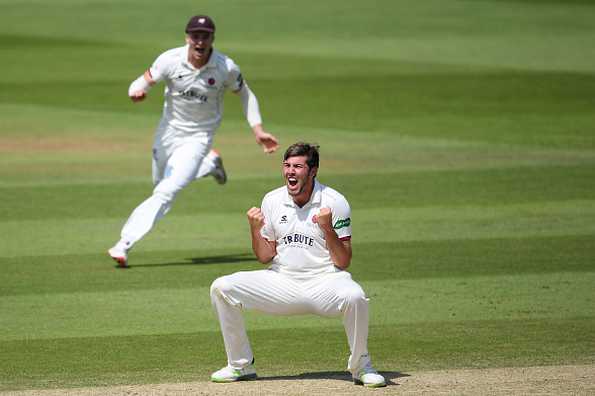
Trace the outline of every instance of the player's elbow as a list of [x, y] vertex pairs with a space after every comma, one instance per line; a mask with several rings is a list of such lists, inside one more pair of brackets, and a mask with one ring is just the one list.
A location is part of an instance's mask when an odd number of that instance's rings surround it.
[[263, 239], [253, 239], [252, 249], [258, 261], [263, 264], [267, 264], [271, 262], [276, 255], [276, 247], [274, 243]]
[[257, 261], [263, 264], [267, 264], [271, 262], [275, 256], [276, 255], [276, 251], [267, 249], [253, 249], [253, 251], [257, 259]]
[[264, 251], [259, 249], [253, 249], [253, 253], [255, 254], [257, 261], [263, 264], [267, 264], [271, 262], [275, 255], [274, 253], [268, 251]]
[[350, 265], [351, 261], [350, 259], [346, 259], [344, 260], [338, 260], [334, 261], [334, 266], [342, 270], [346, 270]]
[[257, 256], [257, 260], [262, 264], [268, 264], [272, 261], [273, 257], [274, 256], [265, 256], [263, 257]]
[[331, 258], [335, 266], [340, 269], [343, 270], [347, 269], [350, 265], [351, 263], [352, 255], [350, 249], [342, 254], [340, 254], [332, 255]]

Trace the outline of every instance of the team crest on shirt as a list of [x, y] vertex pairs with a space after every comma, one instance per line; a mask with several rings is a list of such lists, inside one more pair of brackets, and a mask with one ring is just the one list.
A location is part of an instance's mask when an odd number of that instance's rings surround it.
[[210, 91], [219, 89], [218, 84], [220, 82], [217, 75], [215, 75], [209, 74], [211, 75], [207, 75], [201, 76], [200, 83], [203, 88], [203, 89], [210, 90]]

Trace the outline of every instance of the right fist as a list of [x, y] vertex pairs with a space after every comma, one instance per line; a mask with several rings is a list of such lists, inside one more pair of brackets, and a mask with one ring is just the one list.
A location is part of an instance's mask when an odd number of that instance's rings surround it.
[[261, 211], [261, 209], [256, 207], [252, 207], [252, 208], [248, 210], [247, 215], [250, 226], [254, 229], [260, 230], [264, 225], [265, 221], [264, 216]]
[[135, 92], [130, 95], [129, 94], [130, 99], [134, 102], [139, 102], [145, 99], [146, 97], [146, 92], [142, 91], [138, 91], [136, 92]]

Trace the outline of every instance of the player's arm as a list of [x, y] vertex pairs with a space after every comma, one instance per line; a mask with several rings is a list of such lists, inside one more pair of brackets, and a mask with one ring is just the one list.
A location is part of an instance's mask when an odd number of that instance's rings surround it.
[[[277, 138], [264, 130], [261, 117], [257, 98], [245, 82], [241, 81], [241, 85], [239, 89], [234, 92], [240, 96], [242, 103], [245, 116], [254, 134], [256, 142], [263, 147], [263, 151], [266, 153], [273, 153], [279, 146]], [[241, 75], [237, 78], [241, 79]]]
[[339, 237], [333, 227], [332, 222], [332, 214], [330, 208], [322, 208], [314, 220], [316, 221], [324, 234], [327, 248], [329, 251], [331, 259], [336, 267], [342, 270], [347, 269], [351, 262], [352, 254], [351, 242], [350, 238], [339, 238]]
[[145, 99], [148, 92], [152, 86], [156, 84], [151, 75], [150, 70], [146, 70], [145, 73], [132, 82], [130, 86], [128, 91], [128, 95], [133, 102], [139, 102]]
[[260, 208], [252, 207], [247, 213], [249, 223], [252, 242], [252, 249], [259, 262], [266, 264], [270, 262], [276, 255], [276, 242], [268, 240], [262, 236], [261, 231], [265, 223], [264, 216]]

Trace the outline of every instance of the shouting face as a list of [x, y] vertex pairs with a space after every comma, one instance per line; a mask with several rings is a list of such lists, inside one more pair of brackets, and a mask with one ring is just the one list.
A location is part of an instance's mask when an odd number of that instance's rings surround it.
[[189, 46], [188, 59], [193, 65], [202, 65], [206, 64], [210, 55], [214, 38], [214, 34], [206, 31], [198, 31], [187, 34], [186, 41]]
[[314, 185], [314, 179], [316, 175], [316, 168], [310, 168], [306, 162], [307, 160], [307, 156], [294, 156], [286, 159], [283, 163], [283, 175], [288, 192], [296, 204], [302, 206], [309, 201]]

